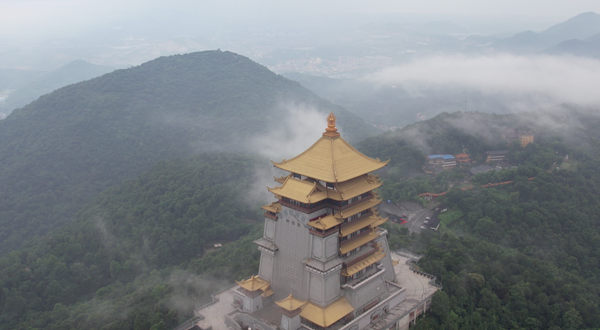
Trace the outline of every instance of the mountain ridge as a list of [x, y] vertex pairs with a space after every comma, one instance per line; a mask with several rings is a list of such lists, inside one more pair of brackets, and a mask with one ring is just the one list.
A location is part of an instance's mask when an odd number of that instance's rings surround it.
[[0, 193], [0, 251], [4, 253], [15, 248], [32, 235], [40, 235], [65, 222], [83, 205], [99, 192], [128, 178], [134, 177], [159, 160], [188, 156], [196, 153], [223, 150], [247, 152], [250, 137], [267, 133], [288, 116], [283, 100], [290, 104], [311, 106], [324, 114], [334, 110], [339, 119], [339, 125], [349, 131], [348, 138], [371, 134], [369, 126], [346, 110], [320, 98], [297, 83], [281, 77], [245, 57], [230, 52], [209, 51], [160, 58], [129, 69], [118, 70], [96, 78], [58, 89], [15, 111], [0, 123], [0, 140], [7, 141], [0, 145], [0, 186], [5, 187]]

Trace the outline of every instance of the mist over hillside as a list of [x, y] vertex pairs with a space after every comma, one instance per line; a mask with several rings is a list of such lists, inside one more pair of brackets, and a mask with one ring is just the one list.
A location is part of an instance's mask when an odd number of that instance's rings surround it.
[[54, 71], [44, 74], [32, 81], [24, 85], [20, 84], [18, 80], [11, 80], [9, 88], [16, 90], [10, 92], [0, 105], [0, 112], [8, 114], [15, 109], [23, 106], [33, 101], [43, 95], [65, 86], [99, 76], [114, 70], [114, 68], [106, 66], [96, 65], [80, 60], [76, 60]]
[[[0, 161], [3, 165], [0, 169], [0, 217], [2, 224], [0, 250], [4, 253], [15, 248], [32, 236], [41, 235], [59, 224], [65, 223], [83, 205], [101, 191], [139, 173], [160, 160], [184, 157], [203, 152], [245, 152], [260, 153], [264, 147], [255, 143], [256, 139], [278, 142], [298, 140], [294, 148], [308, 147], [310, 141], [322, 131], [327, 113], [334, 111], [339, 118], [339, 126], [349, 140], [359, 140], [371, 134], [373, 129], [356, 116], [340, 107], [322, 99], [298, 84], [277, 75], [244, 57], [230, 52], [209, 51], [161, 58], [133, 68], [113, 72], [100, 77], [59, 89], [15, 111], [0, 123]], [[295, 151], [284, 144], [270, 144], [280, 157]], [[286, 129], [291, 124], [308, 129], [295, 131]]]
[[[434, 276], [442, 286], [411, 330], [490, 329], [566, 330], [600, 328], [600, 98], [600, 3], [584, 0], [566, 2], [445, 0], [422, 2], [294, 1], [149, 2], [140, 0], [75, 2], [6, 0], [0, 12], [0, 110], [12, 112], [0, 122], [0, 330], [33, 329], [170, 330], [198, 314], [193, 309], [211, 300], [211, 293], [256, 274], [261, 256], [253, 241], [263, 235], [263, 205], [273, 200], [273, 177], [283, 174], [270, 163], [298, 155], [323, 135], [327, 113], [334, 112], [341, 135], [365, 155], [391, 161], [375, 173], [382, 181], [376, 195], [401, 209], [406, 201], [431, 213], [439, 227], [418, 226], [418, 214], [405, 209], [409, 224], [385, 222], [390, 251], [405, 249], [424, 256], [410, 267]], [[462, 154], [462, 163], [428, 172], [426, 154]], [[503, 164], [488, 163], [487, 151], [507, 150]], [[525, 146], [517, 138], [521, 134], [536, 138]], [[481, 164], [491, 170], [474, 174]]]

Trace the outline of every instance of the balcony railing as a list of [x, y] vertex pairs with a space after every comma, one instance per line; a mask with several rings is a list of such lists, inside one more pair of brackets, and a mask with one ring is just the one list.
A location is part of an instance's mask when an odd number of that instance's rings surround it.
[[366, 213], [355, 219], [354, 219], [351, 221], [344, 223], [341, 225], [341, 229], [342, 229], [351, 225], [355, 224], [356, 222], [361, 220], [372, 215], [373, 215], [373, 211], [370, 211]]
[[370, 230], [366, 230], [361, 233], [351, 238], [340, 243], [340, 247], [342, 247], [364, 236], [368, 235], [371, 231]]
[[340, 211], [342, 211], [354, 206], [358, 205], [369, 200], [373, 198], [374, 196], [372, 192], [369, 192], [367, 196], [363, 197], [360, 199], [352, 203], [347, 204], [347, 205], [340, 206], [334, 205], [332, 202], [330, 206], [333, 209]]
[[377, 248], [373, 248], [372, 250], [366, 253], [365, 254], [354, 259], [343, 263], [343, 267], [349, 267], [374, 254], [380, 250]]
[[264, 213], [265, 217], [266, 217], [276, 221], [278, 219], [277, 215], [273, 214], [269, 212], [266, 212]]
[[321, 237], [325, 237], [330, 235], [338, 231], [338, 230], [337, 226], [334, 226], [334, 227], [327, 230], [323, 232], [314, 228], [310, 228], [309, 231], [310, 233]]

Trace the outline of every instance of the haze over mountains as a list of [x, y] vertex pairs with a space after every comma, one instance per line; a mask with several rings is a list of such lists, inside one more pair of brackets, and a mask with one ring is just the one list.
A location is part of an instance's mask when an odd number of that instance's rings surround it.
[[[424, 255], [418, 266], [442, 280], [443, 290], [434, 298], [432, 312], [418, 321], [414, 329], [524, 329], [539, 330], [596, 329], [600, 327], [600, 110], [600, 63], [596, 56], [600, 15], [589, 11], [562, 22], [543, 16], [469, 16], [372, 14], [342, 15], [343, 8], [357, 6], [352, 1], [319, 3], [308, 1], [296, 4], [296, 12], [280, 2], [223, 2], [225, 19], [212, 13], [214, 4], [195, 4], [196, 12], [176, 3], [146, 19], [155, 2], [113, 2], [131, 12], [99, 23], [64, 27], [63, 34], [32, 33], [30, 38], [20, 38], [26, 19], [49, 19], [42, 2], [20, 4], [27, 9], [24, 18], [0, 21], [8, 33], [0, 34], [0, 93], [11, 90], [0, 107], [16, 108], [0, 125], [0, 330], [35, 329], [170, 330], [194, 315], [193, 308], [208, 301], [212, 292], [256, 273], [260, 255], [252, 241], [262, 235], [260, 203], [272, 182], [271, 162], [296, 155], [322, 135], [327, 113], [335, 112], [342, 136], [367, 155], [391, 160], [382, 172], [381, 197], [387, 200], [425, 203], [420, 193], [443, 193], [448, 208], [439, 231], [413, 233], [397, 224], [386, 224], [391, 249], [405, 248]], [[422, 167], [428, 153], [466, 153], [479, 164], [486, 162], [486, 151], [509, 148], [510, 169], [469, 177], [469, 167], [458, 167], [435, 176], [424, 175]], [[525, 147], [502, 136], [505, 131], [531, 131], [536, 139]], [[62, 18], [79, 2], [54, 2]], [[456, 9], [454, 2], [439, 2], [439, 10]], [[102, 11], [104, 3], [85, 2], [85, 6]], [[484, 189], [482, 185], [509, 181], [513, 183]], [[260, 12], [265, 5], [286, 11]], [[306, 20], [299, 12], [318, 12]], [[333, 6], [332, 13], [320, 13], [320, 8]], [[214, 250], [214, 243], [223, 243], [222, 249]], [[397, 3], [384, 3], [386, 11]], [[532, 7], [523, 1], [518, 8]]]
[[[340, 126], [349, 140], [360, 140], [374, 131], [361, 119], [342, 108], [320, 98], [297, 83], [277, 75], [244, 57], [230, 52], [209, 51], [161, 58], [136, 67], [113, 72], [97, 78], [59, 89], [14, 112], [0, 124], [0, 161], [3, 165], [0, 169], [0, 209], [1, 215], [0, 250], [3, 254], [17, 247], [30, 236], [43, 234], [58, 224], [64, 223], [84, 204], [104, 189], [135, 176], [160, 160], [188, 156], [201, 152], [260, 152], [263, 147], [252, 145], [252, 139], [274, 134], [273, 141], [285, 141], [310, 132], [282, 131], [281, 126], [292, 120], [297, 124], [308, 121], [319, 133], [321, 125], [312, 123], [313, 117], [298, 114], [296, 109], [323, 115], [333, 111], [338, 115]], [[307, 146], [304, 137], [298, 147]]]
[[[17, 89], [8, 93], [6, 100], [0, 103], [0, 111], [7, 114], [18, 108], [28, 104], [43, 95], [65, 86], [99, 76], [115, 70], [111, 67], [91, 64], [82, 60], [76, 60], [54, 71], [35, 76], [34, 80], [29, 81], [28, 77], [36, 72], [28, 73], [31, 71], [20, 70], [14, 73], [14, 77], [6, 79], [4, 88], [0, 87], [0, 90], [4, 90]], [[27, 83], [21, 83], [21, 81], [27, 81]]]

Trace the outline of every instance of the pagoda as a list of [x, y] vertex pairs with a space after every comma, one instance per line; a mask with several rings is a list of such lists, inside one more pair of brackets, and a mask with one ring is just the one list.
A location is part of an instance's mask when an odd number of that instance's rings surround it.
[[[378, 177], [371, 173], [387, 165], [385, 161], [370, 158], [359, 152], [341, 137], [336, 127], [336, 117], [331, 113], [327, 118], [327, 127], [322, 137], [303, 153], [291, 159], [273, 163], [274, 166], [290, 174], [275, 179], [278, 185], [269, 189], [277, 201], [263, 207], [265, 211], [265, 220], [263, 237], [255, 241], [261, 254], [258, 276], [238, 283], [240, 287], [236, 298], [242, 310], [253, 314], [267, 304], [265, 299], [274, 299], [281, 313], [281, 328], [288, 330], [295, 330], [303, 326], [309, 329], [337, 328], [353, 320], [401, 290], [391, 285], [396, 279], [385, 230], [379, 227], [388, 220], [379, 215], [378, 206], [382, 200], [374, 190], [383, 185]], [[393, 307], [388, 303], [386, 309]]]

